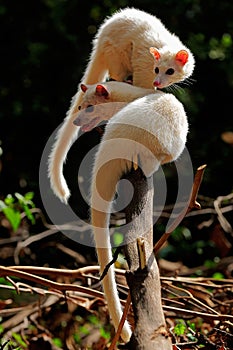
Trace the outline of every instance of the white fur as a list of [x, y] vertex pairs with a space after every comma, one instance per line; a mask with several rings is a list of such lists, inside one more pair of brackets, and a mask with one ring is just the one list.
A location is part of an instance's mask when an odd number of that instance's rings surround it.
[[[91, 192], [91, 219], [101, 273], [112, 258], [109, 231], [109, 220], [112, 207], [112, 202], [116, 189], [117, 184], [123, 174], [132, 168], [132, 160], [135, 160], [135, 155], [139, 157], [142, 168], [146, 175], [149, 176], [158, 169], [160, 165], [177, 159], [183, 151], [186, 141], [188, 126], [186, 115], [183, 106], [173, 95], [159, 92], [138, 99], [130, 103], [111, 118], [108, 123], [97, 153], [93, 169]], [[103, 280], [103, 286], [110, 314], [112, 318], [115, 328], [117, 329], [122, 313], [115, 280], [113, 267], [112, 265]], [[125, 342], [130, 341], [131, 331], [127, 322], [124, 326], [121, 336]]]
[[[68, 151], [76, 137], [76, 132], [69, 133], [74, 129], [77, 133], [79, 129], [74, 123], [78, 116], [82, 119], [79, 125], [76, 121], [76, 125], [82, 126], [84, 131], [89, 131], [86, 129], [84, 130], [85, 118], [93, 118], [94, 113], [91, 115], [85, 112], [85, 108], [89, 105], [102, 105], [103, 103], [111, 105], [111, 110], [108, 108], [102, 109], [102, 118], [95, 124], [97, 125], [100, 120], [109, 119], [116, 112], [124, 106], [126, 102], [130, 102], [138, 98], [154, 92], [154, 89], [147, 89], [138, 87], [122, 82], [105, 82], [104, 85], [110, 93], [107, 99], [97, 95], [95, 93], [96, 84], [88, 85], [88, 90], [83, 95], [80, 105], [83, 110], [80, 113], [77, 109], [77, 113], [73, 114], [72, 118], [66, 117], [67, 123], [65, 122], [57, 133], [56, 140], [49, 158], [49, 176], [52, 190], [62, 202], [67, 203], [70, 193], [63, 174], [63, 163]], [[112, 109], [113, 106], [108, 102], [122, 102], [118, 106], [114, 105], [116, 109]], [[82, 114], [83, 112], [84, 116], [81, 118]], [[92, 125], [93, 128], [96, 125]]]
[[[111, 82], [107, 82], [90, 85], [86, 85], [87, 90], [84, 94], [81, 105], [81, 110], [78, 114], [74, 122], [75, 125], [80, 126], [82, 131], [89, 131], [99, 124], [102, 120], [108, 120], [116, 113], [130, 102], [138, 98], [145, 96], [149, 94], [156, 93], [156, 90], [152, 89], [146, 89], [120, 82], [112, 81]], [[97, 85], [100, 85], [104, 87], [108, 94], [107, 96], [101, 95], [96, 92]]]
[[[93, 49], [83, 77], [82, 82], [86, 84], [94, 84], [100, 81], [104, 81], [107, 75], [118, 81], [123, 81], [129, 73], [133, 75], [133, 85], [151, 89], [156, 75], [154, 71], [155, 65], [158, 65], [160, 70], [159, 77], [160, 87], [164, 87], [176, 82], [183, 80], [191, 75], [194, 67], [194, 59], [192, 54], [182, 43], [178, 37], [168, 31], [159, 19], [143, 11], [132, 8], [126, 8], [115, 13], [111, 17], [106, 19], [100, 27], [93, 42]], [[56, 140], [49, 158], [49, 176], [52, 188], [54, 192], [62, 201], [66, 203], [70, 195], [66, 182], [63, 175], [63, 166], [68, 152], [71, 146], [77, 137], [79, 130], [73, 123], [82, 100], [83, 94], [81, 90], [73, 98], [72, 103], [62, 126], [57, 135]], [[189, 54], [189, 61], [183, 66], [179, 65], [174, 59], [174, 55], [181, 49], [187, 50]], [[156, 47], [160, 51], [161, 59], [157, 62], [152, 56], [149, 51], [150, 46]], [[175, 68], [176, 74], [170, 76], [165, 73], [168, 68]]]
[[[81, 103], [80, 102], [81, 109], [85, 109], [87, 106], [92, 105], [100, 104], [108, 102], [112, 102], [116, 101], [121, 102], [131, 102], [137, 98], [142, 97], [146, 95], [151, 94], [156, 91], [153, 87], [149, 88], [148, 89], [132, 85], [127, 83], [115, 81], [110, 81], [106, 82], [100, 82], [91, 85], [86, 83], [87, 89], [83, 96]], [[96, 86], [100, 84], [103, 85], [107, 90], [109, 95], [107, 97], [96, 95]]]

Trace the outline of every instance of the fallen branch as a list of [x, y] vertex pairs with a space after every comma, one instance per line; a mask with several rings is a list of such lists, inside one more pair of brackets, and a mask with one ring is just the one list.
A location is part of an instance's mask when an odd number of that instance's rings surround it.
[[[75, 291], [83, 293], [97, 297], [102, 298], [102, 293], [83, 286], [81, 286], [70, 284], [60, 283], [52, 281], [49, 280], [44, 278], [33, 275], [29, 273], [10, 268], [7, 268], [3, 266], [0, 266], [0, 276], [3, 277], [7, 277], [12, 276], [31, 281], [47, 287], [53, 290], [58, 290], [64, 292], [62, 293], [66, 293], [67, 290], [71, 291]], [[17, 283], [14, 283], [17, 292]]]

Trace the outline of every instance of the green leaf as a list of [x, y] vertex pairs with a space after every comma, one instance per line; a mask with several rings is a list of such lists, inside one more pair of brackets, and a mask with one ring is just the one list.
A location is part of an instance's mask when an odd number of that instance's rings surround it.
[[224, 47], [231, 47], [232, 45], [232, 38], [230, 34], [229, 33], [225, 33], [224, 35], [223, 33], [222, 39], [223, 40], [221, 40]]
[[54, 344], [55, 346], [56, 344], [56, 346], [61, 348], [63, 345], [62, 340], [59, 338], [53, 338], [52, 340]]
[[186, 240], [190, 240], [192, 236], [191, 237], [191, 233], [190, 231], [187, 227], [181, 226], [178, 226], [174, 231], [173, 230], [172, 237], [176, 242], [183, 241], [184, 237]]
[[188, 320], [187, 323], [190, 329], [191, 329], [195, 332], [196, 331], [196, 327], [195, 323]]
[[119, 246], [121, 243], [122, 245], [123, 239], [124, 238], [122, 233], [116, 232], [115, 232], [113, 236], [113, 239], [114, 245]]
[[4, 201], [6, 204], [7, 205], [12, 205], [15, 201], [14, 197], [10, 194], [8, 194]]
[[100, 333], [101, 337], [102, 337], [107, 340], [110, 339], [110, 332], [105, 330], [103, 327], [101, 328], [100, 329]]
[[[0, 277], [0, 284], [8, 285], [12, 285], [13, 284], [4, 278], [6, 277]], [[1, 319], [0, 317], [0, 321], [1, 323]]]
[[4, 213], [6, 217], [10, 223], [14, 231], [16, 231], [18, 228], [21, 222], [21, 217], [20, 212], [10, 207], [7, 207], [2, 210]]
[[34, 192], [27, 192], [24, 197], [25, 199], [31, 201], [34, 197]]
[[99, 323], [99, 321], [97, 317], [98, 316], [93, 315], [89, 315], [88, 317], [88, 321], [89, 320], [91, 324], [96, 325], [100, 324]]
[[185, 324], [181, 323], [178, 323], [174, 328], [174, 333], [178, 336], [183, 335], [185, 332], [186, 328]]
[[80, 344], [81, 342], [81, 338], [80, 334], [76, 333], [72, 335], [74, 336], [73, 337], [74, 339], [76, 344]]
[[213, 278], [218, 280], [223, 279], [225, 278], [223, 274], [220, 272], [215, 272], [212, 276]]
[[34, 194], [33, 192], [29, 192], [24, 195], [24, 196], [19, 193], [18, 194], [16, 191], [15, 196], [18, 200], [18, 202], [20, 205], [22, 209], [25, 213], [27, 217], [31, 222], [33, 224], [35, 224], [35, 219], [29, 207], [35, 207], [35, 206], [31, 199], [33, 198]]
[[22, 338], [20, 334], [14, 333], [12, 333], [12, 335], [16, 341], [19, 345], [25, 348], [27, 348], [27, 345]]
[[0, 334], [3, 333], [4, 329], [4, 328], [1, 324], [0, 326]]
[[27, 217], [31, 222], [33, 224], [35, 224], [35, 219], [32, 213], [31, 212], [30, 208], [28, 207], [29, 206], [24, 204], [23, 207], [25, 213]]
[[33, 196], [33, 192], [30, 192], [28, 193], [24, 196], [19, 193], [18, 194], [16, 191], [15, 196], [18, 200], [19, 202], [22, 206], [25, 205], [31, 205], [29, 206], [33, 207], [35, 206], [31, 199]]
[[90, 332], [88, 328], [84, 325], [82, 326], [80, 326], [79, 329], [80, 333], [84, 334], [82, 335], [86, 335], [90, 334]]
[[206, 267], [212, 269], [210, 268], [215, 268], [216, 266], [216, 262], [212, 261], [214, 260], [207, 259], [206, 261], [205, 259], [204, 266]]

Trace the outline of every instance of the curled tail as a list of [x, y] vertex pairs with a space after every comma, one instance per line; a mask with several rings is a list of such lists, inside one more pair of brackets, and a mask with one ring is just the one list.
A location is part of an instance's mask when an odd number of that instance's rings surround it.
[[[74, 125], [73, 123], [79, 110], [78, 108], [82, 100], [83, 92], [79, 90], [74, 97], [73, 96], [71, 107], [67, 114], [66, 118], [64, 120], [63, 124], [57, 134], [55, 143], [53, 146], [51, 153], [49, 157], [49, 161], [48, 174], [50, 179], [51, 187], [56, 196], [63, 202], [67, 203], [70, 193], [65, 179], [63, 175], [63, 165], [66, 159], [68, 152], [70, 148], [77, 138], [80, 128]], [[93, 49], [90, 59], [83, 77], [82, 82], [86, 84], [93, 84], [104, 80], [107, 70], [104, 64], [104, 60], [101, 54], [98, 53], [99, 50]]]
[[[97, 156], [97, 160], [95, 163], [93, 174], [91, 198], [91, 212], [92, 226], [101, 274], [103, 273], [105, 267], [112, 259], [112, 254], [109, 230], [109, 219], [112, 205], [111, 204], [116, 190], [116, 186], [122, 175], [127, 170], [127, 161], [115, 159], [106, 163], [101, 167], [98, 167], [102, 165], [98, 161], [98, 155], [101, 159], [101, 150]], [[120, 300], [118, 295], [117, 286], [115, 280], [114, 267], [112, 264], [102, 282], [106, 300], [108, 305], [109, 313], [116, 331], [122, 316], [122, 310]], [[121, 334], [122, 339], [126, 342], [128, 342], [131, 336], [131, 331], [128, 322], [125, 322]]]

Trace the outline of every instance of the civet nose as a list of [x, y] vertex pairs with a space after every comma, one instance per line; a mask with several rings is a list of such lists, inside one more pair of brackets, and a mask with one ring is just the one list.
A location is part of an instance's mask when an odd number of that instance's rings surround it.
[[160, 84], [160, 82], [155, 80], [153, 84], [154, 86], [158, 87]]

